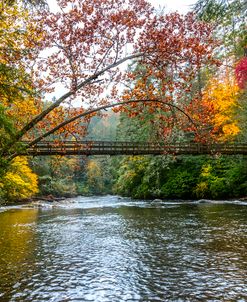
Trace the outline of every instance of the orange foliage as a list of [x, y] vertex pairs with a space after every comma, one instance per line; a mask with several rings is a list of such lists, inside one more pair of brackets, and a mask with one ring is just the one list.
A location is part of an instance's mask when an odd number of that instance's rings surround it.
[[234, 138], [240, 131], [237, 120], [234, 115], [236, 109], [238, 105], [239, 88], [233, 78], [226, 77], [221, 80], [215, 78], [211, 79], [205, 88], [202, 95], [202, 99], [198, 103], [197, 111], [194, 111], [193, 118], [200, 124], [201, 128], [201, 135], [204, 131], [204, 137], [210, 140], [223, 141], [229, 140]]
[[[16, 124], [18, 129], [24, 126], [24, 130], [19, 132], [16, 139], [41, 139], [48, 131], [82, 112], [87, 108], [95, 108], [99, 106], [106, 93], [111, 88], [107, 102], [116, 102], [120, 97], [118, 89], [118, 85], [123, 82], [135, 81], [135, 85], [123, 95], [123, 100], [138, 99], [158, 99], [171, 104], [175, 104], [184, 109], [187, 102], [185, 95], [189, 96], [192, 89], [191, 82], [195, 77], [199, 69], [205, 66], [219, 64], [213, 58], [212, 54], [216, 44], [213, 38], [210, 25], [197, 20], [194, 15], [190, 13], [185, 16], [175, 13], [167, 15], [157, 15], [147, 0], [56, 0], [60, 9], [56, 13], [46, 10], [33, 16], [26, 16], [26, 34], [21, 44], [32, 51], [23, 60], [24, 70], [29, 72], [33, 90], [37, 95], [41, 96], [53, 89], [58, 82], [68, 92], [52, 103], [41, 106], [39, 100], [26, 98], [24, 103], [10, 104], [9, 113], [16, 117]], [[183, 118], [175, 116], [172, 107], [160, 105], [156, 103], [132, 107], [131, 116], [138, 116], [142, 110], [147, 109], [151, 115], [159, 109], [159, 117], [153, 123], [165, 122], [169, 128], [175, 120], [183, 124]], [[58, 133], [66, 137], [69, 133], [84, 136], [88, 119], [84, 119], [83, 123], [79, 120], [62, 127]], [[131, 59], [135, 59], [143, 69], [124, 73], [118, 66]], [[74, 98], [81, 101], [81, 108], [77, 109], [72, 108], [71, 102]], [[22, 17], [19, 12], [17, 19], [17, 25], [21, 23]], [[130, 49], [134, 52], [128, 57], [125, 49]], [[60, 107], [63, 101], [68, 101], [65, 107]], [[43, 109], [48, 110], [43, 114], [39, 114]], [[122, 106], [121, 110], [129, 110]]]

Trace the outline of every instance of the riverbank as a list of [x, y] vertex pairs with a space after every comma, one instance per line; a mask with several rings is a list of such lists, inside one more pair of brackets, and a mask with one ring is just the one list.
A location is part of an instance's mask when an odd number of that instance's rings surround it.
[[[53, 195], [49, 195], [47, 196], [39, 196], [27, 198], [19, 200], [11, 201], [0, 201], [0, 206], [8, 205], [20, 205], [30, 203], [37, 201], [41, 201], [53, 203], [51, 202], [59, 202], [66, 199], [68, 197], [54, 197]], [[70, 197], [74, 197], [76, 196], [72, 196]]]
[[210, 203], [226, 203], [224, 202], [231, 203], [243, 203], [247, 202], [247, 196], [239, 198], [217, 199], [209, 199], [205, 198], [201, 199], [188, 199], [168, 198], [170, 199], [164, 198], [153, 198], [149, 199], [137, 198], [132, 198], [129, 196], [124, 196], [104, 194], [105, 195], [86, 195], [88, 196], [82, 195], [72, 195], [68, 197], [62, 196], [59, 197], [51, 195], [41, 196], [37, 196], [30, 198], [17, 201], [5, 202], [0, 203], [0, 207], [19, 206], [26, 206], [28, 205], [36, 207], [41, 207], [46, 206], [50, 204], [51, 205], [59, 206], [59, 204], [63, 205], [70, 201], [74, 199], [83, 198], [107, 198], [107, 196], [115, 196], [117, 200], [133, 200], [137, 202], [139, 201], [143, 202], [144, 201], [151, 204], [156, 206], [160, 204], [173, 203], [193, 203], [197, 204]]

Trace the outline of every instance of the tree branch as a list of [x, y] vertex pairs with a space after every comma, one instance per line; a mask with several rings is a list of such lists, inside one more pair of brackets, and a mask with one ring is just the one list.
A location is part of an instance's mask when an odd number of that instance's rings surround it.
[[190, 116], [183, 110], [179, 107], [175, 105], [168, 102], [165, 102], [161, 100], [156, 99], [152, 100], [148, 99], [149, 100], [142, 99], [144, 100], [132, 100], [121, 102], [111, 104], [102, 106], [99, 107], [91, 110], [89, 110], [71, 118], [61, 123], [49, 131], [43, 134], [31, 142], [27, 145], [29, 147], [34, 145], [40, 141], [44, 138], [52, 134], [58, 130], [69, 124], [77, 119], [81, 118], [86, 116], [100, 111], [103, 110], [122, 105], [125, 105], [133, 103], [152, 103], [150, 102], [156, 103], [160, 103], [171, 108], [173, 108], [179, 111], [184, 114], [193, 125], [197, 128], [196, 124], [194, 122]]
[[77, 91], [81, 89], [84, 86], [88, 84], [109, 70], [114, 68], [128, 60], [143, 56], [143, 53], [137, 53], [123, 58], [104, 68], [98, 72], [89, 77], [85, 80], [78, 84], [75, 90], [67, 92], [62, 96], [55, 102], [53, 104], [43, 111], [38, 115], [18, 132], [15, 137], [13, 143], [17, 141], [26, 133], [31, 129], [49, 113], [54, 109], [59, 106], [62, 102], [71, 96]]

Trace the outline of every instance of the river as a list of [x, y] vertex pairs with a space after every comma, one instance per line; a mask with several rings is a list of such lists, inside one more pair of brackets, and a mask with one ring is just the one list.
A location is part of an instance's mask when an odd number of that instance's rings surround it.
[[114, 196], [80, 197], [66, 200], [56, 205], [46, 204], [35, 206], [0, 207], [0, 301], [88, 301], [101, 302], [142, 301], [247, 301], [247, 202], [159, 202], [135, 201]]

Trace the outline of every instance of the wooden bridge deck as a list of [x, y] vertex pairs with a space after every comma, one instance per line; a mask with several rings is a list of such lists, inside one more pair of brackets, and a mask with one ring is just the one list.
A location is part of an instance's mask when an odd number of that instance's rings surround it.
[[48, 141], [42, 141], [33, 146], [28, 148], [24, 154], [35, 156], [64, 155], [141, 155], [146, 155], [151, 154], [155, 155], [170, 154], [179, 155], [186, 154], [190, 155], [213, 154], [220, 154], [231, 155], [238, 154], [247, 155], [247, 143], [230, 143], [226, 144], [222, 143], [206, 145], [198, 143], [182, 143], [168, 144], [156, 142], [135, 142], [113, 141], [66, 141], [59, 143]]

